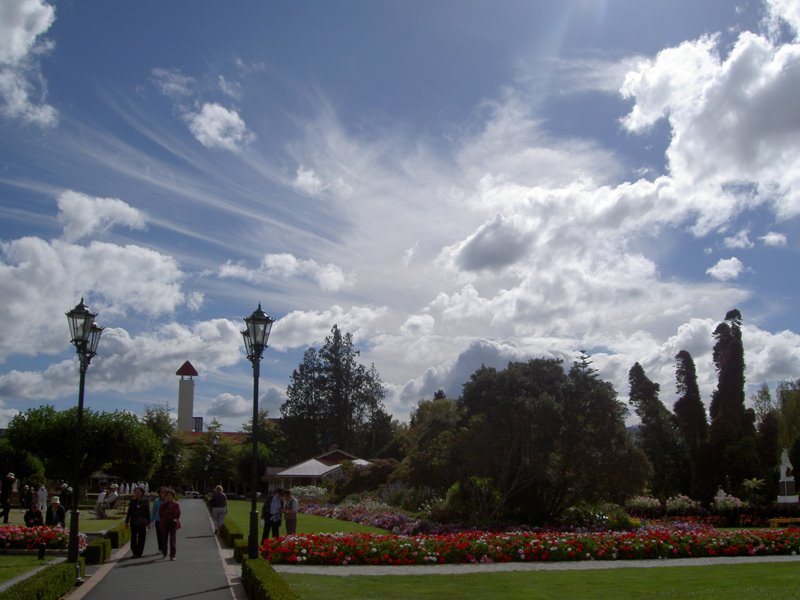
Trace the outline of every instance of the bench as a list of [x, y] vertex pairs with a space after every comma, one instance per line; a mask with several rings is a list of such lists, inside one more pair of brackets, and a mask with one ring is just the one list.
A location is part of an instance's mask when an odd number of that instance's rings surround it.
[[775, 528], [780, 527], [785, 525], [796, 524], [800, 524], [800, 517], [786, 517], [782, 518], [775, 518], [769, 519], [769, 528]]

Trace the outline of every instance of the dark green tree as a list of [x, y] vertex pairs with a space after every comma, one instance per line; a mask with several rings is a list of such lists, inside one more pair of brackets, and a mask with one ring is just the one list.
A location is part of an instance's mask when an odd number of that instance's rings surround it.
[[168, 403], [146, 405], [143, 421], [153, 434], [162, 444], [162, 457], [150, 480], [151, 488], [157, 488], [163, 486], [170, 486], [180, 489], [182, 482], [182, 468], [181, 459], [186, 456], [186, 443], [184, 437], [177, 432], [175, 421], [171, 415]]
[[192, 444], [187, 446], [188, 456], [184, 464], [183, 480], [191, 483], [192, 487], [202, 493], [206, 493], [217, 484], [221, 484], [226, 489], [230, 488], [236, 477], [235, 468], [235, 446], [227, 437], [221, 434], [221, 426], [215, 418], [208, 426], [206, 431], [195, 439]]
[[287, 391], [287, 399], [280, 409], [284, 418], [283, 427], [291, 446], [293, 458], [299, 460], [318, 453], [334, 445], [357, 454], [369, 453], [381, 441], [382, 445], [390, 440], [386, 435], [386, 415], [383, 405], [385, 390], [374, 365], [368, 367], [358, 362], [360, 352], [355, 348], [352, 333], [343, 333], [336, 324], [320, 349], [308, 348], [301, 364], [292, 373]]
[[712, 480], [707, 492], [702, 492], [706, 461], [705, 451], [708, 429], [708, 425], [705, 407], [701, 399], [697, 379], [695, 364], [691, 355], [687, 350], [681, 350], [676, 356], [676, 387], [678, 398], [673, 407], [677, 425], [685, 447], [689, 478], [684, 491], [694, 498], [704, 497], [716, 489]]
[[755, 412], [745, 408], [745, 367], [741, 328], [741, 315], [738, 310], [734, 309], [727, 313], [724, 321], [718, 325], [714, 332], [715, 344], [713, 350], [713, 357], [718, 376], [717, 388], [714, 390], [710, 407], [711, 421], [709, 432], [709, 455], [717, 485], [721, 485], [730, 493], [741, 495], [743, 491], [741, 487], [744, 480], [757, 476], [759, 463], [755, 432]]
[[630, 401], [641, 421], [638, 437], [638, 444], [648, 457], [653, 469], [650, 489], [657, 498], [665, 499], [680, 491], [681, 485], [680, 475], [685, 455], [675, 419], [659, 399], [659, 385], [648, 378], [642, 366], [637, 361], [629, 371]]

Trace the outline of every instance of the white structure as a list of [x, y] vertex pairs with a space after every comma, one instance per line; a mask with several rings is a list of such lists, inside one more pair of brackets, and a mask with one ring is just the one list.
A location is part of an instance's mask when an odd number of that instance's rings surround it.
[[192, 432], [194, 423], [193, 416], [194, 383], [193, 378], [199, 374], [188, 360], [176, 371], [176, 375], [180, 376], [178, 398], [178, 418], [177, 431]]
[[793, 473], [793, 467], [789, 459], [788, 450], [784, 448], [781, 455], [780, 475], [779, 486], [779, 494], [777, 500], [778, 503], [799, 503], [800, 499], [796, 493], [795, 484], [795, 479]]

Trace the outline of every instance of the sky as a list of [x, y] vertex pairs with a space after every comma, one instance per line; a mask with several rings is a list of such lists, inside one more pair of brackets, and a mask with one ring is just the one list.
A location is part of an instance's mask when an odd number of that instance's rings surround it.
[[800, 4], [794, 0], [494, 0], [323, 1], [291, 2], [4, 0], [0, 3], [0, 332], [0, 428], [18, 413], [47, 403], [64, 410], [77, 404], [78, 366], [64, 314], [84, 298], [105, 330], [86, 377], [86, 408], [98, 411], [128, 410], [141, 415], [149, 404], [166, 404], [177, 411], [178, 368], [188, 359], [196, 368], [194, 413], [235, 432], [252, 416], [253, 379], [239, 331], [258, 304], [276, 320], [261, 365], [260, 406], [277, 417], [291, 374], [308, 346], [321, 344], [334, 325], [353, 334], [363, 364], [374, 364], [386, 387], [385, 407], [400, 421], [440, 388], [455, 399], [475, 369], [543, 357], [563, 359], [568, 367], [581, 350], [626, 401], [628, 370], [639, 361], [670, 409], [675, 398], [675, 354], [684, 348], [693, 355], [706, 404], [715, 386], [712, 331], [732, 307], [742, 312], [748, 396], [759, 386], [800, 378], [800, 277]]

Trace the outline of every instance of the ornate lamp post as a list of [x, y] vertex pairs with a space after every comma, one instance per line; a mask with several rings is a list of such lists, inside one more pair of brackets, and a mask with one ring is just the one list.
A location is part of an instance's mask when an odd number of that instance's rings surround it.
[[247, 358], [251, 362], [253, 370], [253, 406], [252, 439], [251, 505], [250, 524], [248, 542], [248, 558], [253, 559], [258, 557], [258, 512], [257, 508], [258, 490], [258, 471], [257, 467], [258, 451], [257, 441], [258, 427], [258, 391], [260, 372], [260, 363], [263, 352], [266, 347], [274, 320], [263, 311], [259, 302], [258, 308], [250, 316], [245, 318], [247, 329], [241, 332], [243, 337]]
[[99, 342], [103, 328], [98, 326], [94, 321], [97, 314], [90, 311], [84, 303], [82, 298], [79, 304], [66, 313], [70, 330], [71, 342], [75, 347], [79, 360], [79, 389], [77, 419], [76, 423], [73, 456], [73, 492], [71, 498], [71, 511], [68, 556], [68, 562], [75, 563], [78, 570], [78, 541], [79, 519], [78, 500], [80, 496], [79, 487], [79, 482], [82, 458], [81, 449], [81, 435], [84, 400], [85, 374], [92, 358], [96, 355]]

